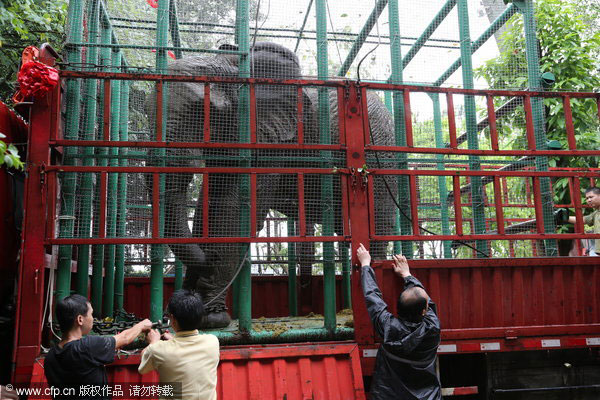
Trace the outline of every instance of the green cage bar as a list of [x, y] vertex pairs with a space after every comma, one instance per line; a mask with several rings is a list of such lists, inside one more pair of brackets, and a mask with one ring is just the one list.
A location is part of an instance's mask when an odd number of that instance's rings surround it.
[[[419, 37], [411, 47], [402, 60], [402, 69], [405, 68], [419, 51], [426, 43], [434, 32], [444, 20], [454, 7], [456, 4], [456, 0], [448, 0]], [[388, 83], [392, 83], [392, 75], [387, 81]]]
[[351, 296], [351, 257], [349, 253], [349, 245], [345, 243], [339, 243], [340, 248], [342, 269], [342, 307], [345, 309], [352, 309]]
[[[392, 74], [391, 75], [390, 83], [395, 84], [403, 84], [403, 70], [402, 63], [400, 26], [399, 19], [398, 0], [390, 0], [388, 5], [389, 19], [391, 63]], [[398, 222], [397, 226], [401, 235], [410, 235], [412, 232], [412, 216], [410, 210], [409, 180], [407, 176], [398, 176], [398, 201], [403, 210], [395, 210]], [[395, 141], [397, 146], [406, 146], [407, 142], [406, 138], [404, 100], [403, 93], [395, 90], [392, 94], [392, 102], [394, 121]], [[408, 258], [413, 258], [413, 245], [412, 241], [403, 241], [399, 244], [396, 240], [394, 243], [394, 253], [401, 253]], [[398, 156], [398, 169], [408, 169], [407, 155], [401, 152]]]
[[[104, 317], [113, 317], [114, 313], [115, 264], [116, 248], [115, 244], [108, 244], [106, 248], [103, 312]], [[115, 237], [117, 230], [117, 207], [118, 187], [119, 173], [110, 173], [108, 175], [106, 229], [107, 237]], [[120, 140], [121, 85], [122, 81], [118, 80], [111, 80], [111, 104], [110, 127], [110, 141], [116, 141]], [[112, 49], [111, 72], [120, 72], [120, 68], [122, 60], [121, 54], [118, 50]], [[109, 167], [115, 167], [119, 166], [119, 161], [116, 156], [119, 154], [119, 148], [112, 146], [109, 150]]]
[[[335, 251], [333, 242], [323, 242], [323, 249], [324, 308], [324, 328], [330, 331], [335, 330], [336, 325], [335, 270]], [[326, 0], [315, 0], [317, 35], [317, 57], [318, 79], [328, 79], [327, 18]], [[322, 232], [323, 236], [333, 236], [334, 231], [333, 192], [333, 178], [329, 175], [325, 175], [320, 178], [321, 182]], [[331, 134], [329, 108], [329, 94], [326, 88], [318, 88], [319, 144], [331, 144]], [[330, 151], [321, 151], [321, 156], [324, 161], [323, 168], [327, 167], [332, 156]]]
[[[96, 317], [100, 317], [102, 313], [104, 277], [103, 276], [105, 256], [105, 245], [93, 245], [93, 265], [92, 284], [91, 303]], [[101, 44], [111, 44], [113, 34], [112, 29], [105, 19], [101, 19]], [[100, 58], [99, 63], [103, 69], [111, 63], [111, 51], [109, 47], [102, 47], [100, 50]], [[96, 150], [96, 154], [100, 156], [97, 165], [103, 167], [108, 166], [108, 159], [106, 158], [108, 151], [106, 147], [101, 147]], [[95, 195], [95, 216], [99, 216], [100, 193], [99, 186], [100, 184], [98, 180], [96, 184], [97, 189]], [[104, 122], [104, 118], [100, 118], [97, 134], [97, 140], [103, 140]], [[101, 85], [99, 98], [101, 110], [104, 110], [104, 85]], [[95, 229], [99, 229], [98, 222], [99, 218], [95, 217], [94, 222]]]
[[[296, 242], [288, 242], [288, 298], [289, 316], [298, 316], [297, 288], [297, 271]], [[287, 233], [288, 237], [295, 236], [296, 234], [296, 221], [292, 218], [287, 218]]]
[[378, 0], [374, 7], [374, 8], [354, 42], [346, 58], [338, 72], [338, 76], [345, 76], [369, 34], [388, 2], [388, 0]]
[[[442, 234], [447, 235], [451, 234], [450, 230], [449, 217], [448, 191], [446, 181], [446, 177], [442, 176], [438, 176], [438, 187], [440, 199], [441, 214]], [[443, 139], [441, 107], [440, 106], [439, 93], [432, 93], [430, 95], [433, 105], [433, 110], [435, 137], [436, 148], [444, 148], [445, 144]], [[443, 252], [444, 258], [452, 258], [451, 241], [443, 241]], [[437, 155], [437, 158], [440, 162], [436, 164], [438, 170], [445, 170], [444, 155]]]
[[[77, 173], [66, 173], [62, 175], [61, 190], [61, 210], [59, 220], [59, 237], [64, 238], [72, 237], [74, 233], [75, 219], [75, 202]], [[66, 113], [65, 130], [64, 138], [68, 140], [73, 140], [78, 138], [80, 119], [81, 89], [81, 83], [79, 79], [68, 79], [64, 102], [69, 106]], [[56, 285], [56, 300], [61, 300], [70, 294], [72, 245], [59, 246]], [[83, 15], [84, 1], [69, 1], [68, 15], [69, 21], [73, 21], [69, 24], [68, 40], [81, 43], [83, 35]], [[81, 61], [81, 47], [67, 46], [67, 61], [72, 65], [78, 65]], [[67, 146], [64, 150], [63, 164], [68, 165], [74, 165], [73, 157], [75, 149]]]
[[[125, 261], [125, 244], [117, 244], [115, 252], [115, 263], [114, 306], [115, 310], [122, 311], [124, 308], [124, 283]], [[127, 209], [126, 205], [127, 199], [127, 173], [120, 173], [118, 177], [117, 208], [117, 228], [116, 233], [117, 237], [126, 237], [126, 217]], [[128, 141], [129, 102], [130, 86], [130, 82], [124, 80], [121, 84], [121, 89], [119, 135], [121, 141]], [[124, 167], [128, 165], [127, 153], [128, 149], [124, 147], [119, 149], [119, 155], [124, 156], [119, 161], [119, 166]], [[126, 70], [124, 62], [122, 63], [122, 69]]]
[[[237, 278], [236, 289], [237, 293], [236, 300], [237, 315], [239, 320], [239, 329], [243, 332], [248, 332], [252, 329], [251, 310], [251, 266], [250, 257], [246, 256], [249, 252], [250, 244], [243, 244], [239, 246], [243, 264]], [[248, 2], [243, 0], [237, 0], [236, 30], [239, 49], [242, 53], [239, 62], [239, 76], [243, 78], [250, 78], [250, 65], [249, 14]], [[249, 225], [251, 219], [249, 206], [250, 202], [250, 177], [244, 173], [240, 178], [239, 188], [240, 196], [240, 236], [247, 237], [255, 227]], [[250, 89], [248, 85], [242, 85], [240, 89], [238, 109], [239, 127], [239, 143], [250, 143]], [[242, 157], [250, 157], [250, 150], [241, 150]], [[240, 161], [241, 167], [250, 167], [248, 161]]]
[[[536, 91], [543, 91], [543, 85], [541, 83], [541, 74], [539, 62], [538, 43], [536, 29], [533, 0], [515, 1], [515, 3], [521, 10], [523, 14], [524, 29], [526, 45], [527, 71], [529, 88]], [[541, 196], [542, 216], [544, 223], [544, 231], [547, 233], [554, 233], [556, 229], [553, 213], [553, 203], [550, 177], [542, 177], [539, 179]], [[537, 150], [548, 150], [544, 119], [543, 100], [538, 97], [531, 97], [531, 104], [534, 129], [535, 145]], [[545, 256], [558, 256], [558, 247], [556, 239], [548, 239], [544, 241]], [[541, 171], [549, 171], [548, 158], [544, 156], [535, 157], [536, 170]]]
[[[497, 17], [484, 33], [481, 34], [479, 38], [472, 43], [471, 48], [472, 53], [476, 51], [492, 36], [505, 24], [508, 19], [518, 11], [518, 8], [514, 4], [510, 4], [501, 15]], [[433, 86], [440, 86], [455, 72], [461, 67], [462, 59], [462, 55], [434, 82]]]
[[[158, 321], [162, 319], [163, 311], [164, 254], [165, 246], [160, 244], [153, 244], [151, 248], [150, 305], [150, 319], [153, 321]], [[156, 52], [156, 69], [159, 74], [167, 74], [167, 50], [164, 49], [168, 44], [169, 10], [169, 0], [160, 0], [157, 11]], [[159, 236], [163, 237], [164, 227], [164, 203], [161, 195], [159, 206]], [[166, 117], [167, 107], [167, 87], [165, 84], [162, 91], [163, 101], [162, 115]], [[164, 166], [164, 157], [166, 154], [165, 148], [156, 151], [160, 166]], [[165, 178], [164, 174], [159, 174], [159, 192], [164, 194]], [[166, 126], [167, 118], [163, 118], [161, 127], [163, 134], [162, 140], [165, 140], [166, 134]]]
[[177, 4], [176, 1], [170, 1], [169, 6], [169, 29], [171, 33], [171, 37], [173, 45], [175, 48], [174, 53], [176, 58], [179, 59], [182, 57], [181, 42], [178, 18]]
[[[86, 79], [84, 90], [85, 105], [84, 126], [80, 136], [80, 140], [95, 140], [95, 130], [97, 118], [97, 91], [98, 80], [92, 79]], [[78, 236], [88, 238], [91, 234], [92, 204], [94, 190], [93, 181], [93, 176], [90, 172], [83, 175], [81, 184], [77, 191], [82, 194], [81, 205], [81, 210], [79, 232]], [[76, 292], [81, 295], [87, 298], [88, 294], [88, 279], [90, 260], [90, 245], [80, 245], [78, 249], [76, 284]], [[99, 0], [90, 0], [88, 6], [88, 41], [91, 43], [97, 43], [99, 39]], [[83, 166], [93, 166], [95, 162], [94, 157], [94, 147], [86, 147], [83, 151], [85, 157], [83, 161]], [[98, 47], [93, 47], [88, 49], [87, 58], [92, 64], [97, 64], [98, 60]]]
[[[468, 9], [467, 0], [457, 0], [458, 14], [463, 87], [467, 89], [474, 89], [474, 84], [473, 77], [472, 60], [471, 56], [473, 52], [470, 36]], [[486, 230], [485, 217], [485, 208], [483, 187], [480, 176], [471, 176], [471, 194], [474, 234], [484, 234]], [[474, 150], [479, 149], [479, 142], [477, 132], [477, 120], [475, 100], [472, 95], [464, 95], [466, 127], [468, 148]], [[485, 257], [489, 256], [488, 241], [476, 240], [477, 257]], [[469, 155], [469, 166], [470, 170], [481, 170], [480, 160], [478, 156]]]
[[175, 264], [175, 271], [174, 290], [176, 291], [182, 289], [183, 285], [183, 264], [180, 260], [176, 259]]

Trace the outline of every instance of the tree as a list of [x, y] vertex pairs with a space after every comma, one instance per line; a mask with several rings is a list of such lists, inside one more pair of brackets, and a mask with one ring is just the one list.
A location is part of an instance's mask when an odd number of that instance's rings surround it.
[[67, 12], [68, 1], [64, 0], [0, 0], [0, 99], [8, 99], [15, 91], [16, 76], [20, 63], [21, 54], [24, 48], [30, 45], [38, 46], [42, 43], [49, 42], [58, 52], [64, 42], [65, 34], [64, 26]]
[[[552, 72], [557, 78], [551, 90], [564, 91], [593, 91], [600, 86], [599, 60], [600, 52], [600, 30], [592, 28], [599, 23], [593, 18], [600, 15], [600, 5], [592, 0], [583, 0], [590, 7], [583, 7], [580, 0], [538, 0], [536, 9], [537, 31], [539, 45], [541, 73]], [[509, 26], [502, 37], [501, 54], [478, 69], [476, 73], [487, 80], [489, 86], [496, 89], [509, 88], [527, 88], [527, 66], [525, 49], [525, 40], [522, 16], [516, 15], [509, 22]], [[591, 99], [582, 100], [572, 99], [573, 120], [578, 149], [600, 149], [600, 129], [595, 101]], [[565, 119], [561, 99], [544, 99], [546, 131], [548, 139], [560, 141], [563, 149], [568, 148], [565, 130]], [[598, 166], [598, 157], [551, 157], [548, 164], [552, 167], [576, 167], [589, 168]], [[568, 181], [565, 177], [554, 181], [555, 202], [561, 204], [569, 203]], [[524, 132], [525, 124], [522, 106], [505, 119], [515, 133]], [[525, 147], [525, 135], [514, 136], [513, 147], [521, 149]]]

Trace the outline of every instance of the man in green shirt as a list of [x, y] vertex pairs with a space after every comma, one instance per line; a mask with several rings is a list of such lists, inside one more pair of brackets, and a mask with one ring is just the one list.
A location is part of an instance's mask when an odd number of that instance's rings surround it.
[[[593, 186], [588, 188], [585, 192], [586, 203], [595, 210], [591, 213], [583, 218], [584, 223], [589, 226], [593, 226], [593, 234], [600, 234], [600, 187]], [[592, 243], [595, 245], [589, 249], [589, 255], [596, 256], [600, 254], [600, 239], [595, 239]], [[568, 222], [575, 224], [576, 220], [575, 216], [569, 216]]]

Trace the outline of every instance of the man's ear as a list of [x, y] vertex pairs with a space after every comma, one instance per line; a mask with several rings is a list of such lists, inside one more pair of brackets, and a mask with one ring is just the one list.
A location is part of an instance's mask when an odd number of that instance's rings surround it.
[[78, 326], [82, 326], [84, 321], [84, 316], [82, 315], [78, 315], [76, 321]]

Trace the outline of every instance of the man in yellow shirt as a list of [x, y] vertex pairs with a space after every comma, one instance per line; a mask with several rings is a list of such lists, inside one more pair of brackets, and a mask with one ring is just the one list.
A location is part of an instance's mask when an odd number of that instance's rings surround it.
[[200, 335], [197, 328], [204, 313], [204, 306], [199, 294], [186, 290], [179, 290], [173, 294], [168, 304], [167, 309], [175, 335], [164, 334], [162, 342], [159, 332], [155, 330], [150, 331], [147, 336], [149, 346], [144, 350], [138, 370], [142, 375], [155, 369], [159, 374], [159, 379], [161, 384], [180, 382], [182, 387], [174, 387], [174, 398], [189, 400], [216, 400], [217, 368], [219, 361], [219, 343], [217, 337], [209, 334]]
[[[584, 217], [583, 220], [584, 224], [593, 227], [593, 233], [598, 234], [600, 233], [600, 187], [591, 186], [585, 192], [586, 201], [589, 206], [595, 210], [592, 213]], [[596, 239], [592, 242], [594, 246], [589, 249], [589, 255], [594, 256], [600, 255], [600, 239]], [[568, 222], [575, 224], [576, 220], [575, 216], [568, 217]]]

